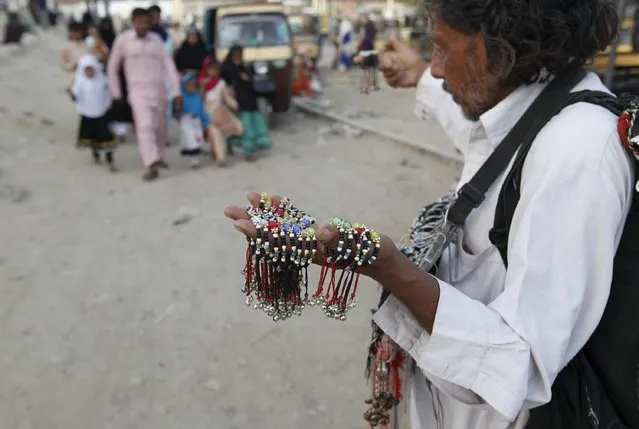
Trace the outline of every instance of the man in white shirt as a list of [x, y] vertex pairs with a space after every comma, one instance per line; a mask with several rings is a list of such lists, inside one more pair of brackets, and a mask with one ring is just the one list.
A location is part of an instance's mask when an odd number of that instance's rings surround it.
[[[524, 429], [529, 410], [550, 401], [551, 387], [558, 373], [586, 343], [600, 321], [610, 290], [613, 261], [632, 199], [634, 171], [616, 132], [617, 117], [604, 108], [581, 102], [563, 109], [537, 136], [523, 166], [519, 203], [514, 215], [508, 242], [508, 271], [489, 237], [503, 175], [489, 189], [482, 204], [469, 215], [458, 240], [443, 254], [436, 277], [427, 274], [401, 254], [388, 237], [383, 237], [379, 259], [363, 272], [383, 285], [392, 294], [373, 317], [378, 326], [414, 360], [415, 371], [408, 371], [406, 395], [400, 407], [405, 410], [403, 427], [418, 429]], [[613, 2], [606, 0], [503, 1], [495, 0], [423, 0], [431, 21], [435, 47], [430, 67], [411, 49], [395, 40], [395, 51], [380, 55], [380, 67], [391, 87], [417, 87], [417, 114], [437, 118], [466, 159], [459, 185], [466, 184], [548, 83], [539, 77], [563, 73], [571, 61], [583, 64], [612, 41], [618, 24]], [[249, 236], [256, 234], [243, 209], [230, 207], [225, 214], [235, 220], [235, 227]], [[607, 91], [597, 76], [590, 72], [572, 91], [585, 89]], [[317, 239], [331, 247], [338, 241], [336, 229], [324, 225], [317, 230]], [[259, 196], [248, 196], [255, 203]]]

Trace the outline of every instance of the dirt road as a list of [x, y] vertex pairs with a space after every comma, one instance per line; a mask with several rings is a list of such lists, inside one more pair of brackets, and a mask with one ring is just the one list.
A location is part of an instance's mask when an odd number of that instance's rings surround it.
[[[369, 310], [377, 296], [376, 286], [368, 281], [360, 288], [360, 305], [346, 322], [327, 320], [318, 308], [295, 320], [275, 324], [263, 314], [246, 308], [240, 290], [244, 243], [221, 213], [227, 204], [244, 204], [243, 195], [250, 190], [277, 192], [291, 196], [298, 205], [323, 220], [338, 215], [365, 222], [378, 230], [399, 239], [419, 207], [448, 188], [454, 177], [453, 169], [414, 152], [367, 135], [357, 138], [330, 134], [328, 124], [292, 114], [273, 135], [275, 144], [269, 155], [253, 166], [236, 159], [229, 168], [219, 169], [207, 164], [201, 171], [190, 171], [173, 146], [168, 160], [173, 167], [155, 184], [142, 183], [139, 156], [133, 144], [123, 146], [115, 157], [122, 171], [114, 175], [89, 163], [89, 154], [74, 149], [76, 118], [74, 108], [62, 91], [70, 79], [59, 71], [56, 43], [29, 45], [28, 52], [0, 60], [0, 282], [0, 411], [2, 429], [123, 429], [242, 428], [313, 429], [366, 427], [361, 419], [367, 390], [362, 371], [369, 334]], [[174, 227], [173, 222], [180, 209], [194, 216], [190, 222]]]

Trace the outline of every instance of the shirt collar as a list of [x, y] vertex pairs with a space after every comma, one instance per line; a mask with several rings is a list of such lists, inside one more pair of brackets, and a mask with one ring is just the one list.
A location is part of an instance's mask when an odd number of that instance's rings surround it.
[[479, 122], [484, 129], [485, 133], [493, 148], [497, 146], [514, 126], [532, 103], [542, 91], [549, 82], [543, 83], [535, 83], [527, 85], [522, 85], [514, 91], [492, 108], [480, 116]]

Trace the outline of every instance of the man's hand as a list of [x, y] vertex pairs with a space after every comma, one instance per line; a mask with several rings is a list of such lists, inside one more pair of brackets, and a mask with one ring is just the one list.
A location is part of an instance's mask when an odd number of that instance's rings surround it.
[[393, 49], [392, 51], [384, 52], [379, 54], [379, 68], [388, 84], [392, 87], [397, 88], [415, 88], [428, 66], [428, 63], [421, 58], [418, 52], [405, 43], [401, 42], [392, 34], [390, 39]]
[[173, 110], [174, 112], [178, 112], [182, 110], [182, 105], [183, 101], [181, 95], [177, 95], [179, 96], [174, 97], [172, 103]]
[[[358, 270], [363, 274], [374, 278], [384, 271], [395, 272], [394, 262], [400, 254], [397, 248], [389, 237], [380, 234], [381, 240], [380, 252], [375, 263], [368, 267]], [[314, 262], [321, 265], [325, 260], [324, 247], [334, 250], [337, 250], [339, 239], [339, 231], [331, 225], [321, 224], [316, 227], [316, 237], [321, 245], [318, 249], [317, 256]], [[237, 231], [250, 238], [256, 238], [257, 232], [245, 208], [234, 206], [228, 206], [224, 212], [226, 217], [234, 221], [233, 225]], [[260, 194], [252, 192], [247, 195], [247, 198], [253, 207], [258, 207], [260, 200]], [[281, 197], [277, 196], [271, 196], [272, 204], [277, 205], [281, 202]]]

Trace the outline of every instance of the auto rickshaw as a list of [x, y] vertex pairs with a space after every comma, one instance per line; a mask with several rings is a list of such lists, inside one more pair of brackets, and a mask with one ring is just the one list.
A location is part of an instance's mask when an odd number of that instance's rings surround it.
[[[634, 95], [639, 95], [639, 37], [637, 24], [639, 21], [639, 8], [631, 13], [632, 17], [628, 17], [622, 20], [619, 31], [619, 42], [617, 49], [613, 79], [610, 90], [617, 95], [626, 92], [630, 93]], [[593, 60], [590, 66], [599, 76], [603, 78], [607, 70], [611, 49], [609, 46], [606, 50], [598, 54]]]
[[247, 66], [252, 67], [254, 86], [259, 95], [258, 106], [267, 123], [270, 123], [271, 113], [280, 113], [288, 111], [291, 105], [293, 78], [293, 38], [281, 4], [267, 3], [226, 4], [207, 9], [204, 16], [204, 39], [209, 48], [215, 50], [218, 61], [223, 61], [232, 46], [239, 45], [244, 48], [244, 60]]
[[321, 54], [320, 35], [320, 25], [319, 16], [311, 14], [288, 14], [288, 20], [293, 36], [293, 44], [295, 53], [299, 53], [304, 52], [306, 57], [317, 64]]

